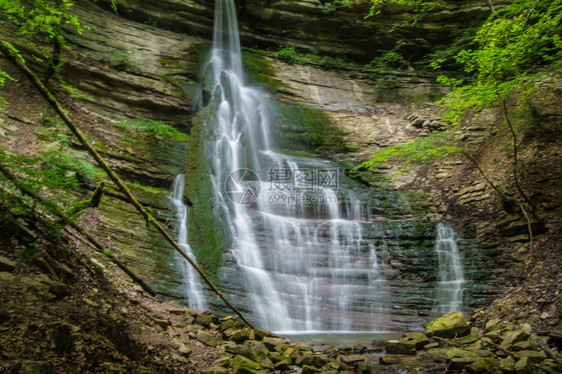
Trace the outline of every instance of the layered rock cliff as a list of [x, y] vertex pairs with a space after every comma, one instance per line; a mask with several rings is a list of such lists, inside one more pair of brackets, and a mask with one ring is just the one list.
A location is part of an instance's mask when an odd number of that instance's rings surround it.
[[[197, 80], [197, 52], [210, 38], [212, 26], [212, 3], [204, 1], [167, 1], [157, 3], [121, 2], [118, 14], [90, 3], [80, 2], [75, 12], [90, 29], [83, 36], [71, 38], [77, 54], [70, 57], [61, 74], [65, 81], [82, 92], [84, 97], [76, 101], [87, 110], [114, 119], [150, 118], [168, 122], [187, 132], [191, 125], [193, 103], [197, 96], [190, 88]], [[307, 50], [332, 55], [344, 54], [368, 61], [382, 49], [390, 49], [399, 37], [405, 36], [415, 42], [411, 52], [417, 56], [445, 44], [452, 29], [470, 26], [487, 15], [488, 10], [484, 1], [449, 2], [416, 26], [387, 33], [393, 23], [400, 18], [403, 9], [387, 8], [383, 17], [364, 20], [359, 15], [366, 11], [368, 2], [358, 2], [351, 10], [343, 9], [335, 13], [324, 13], [325, 4], [317, 1], [240, 1], [239, 6], [243, 45], [264, 47], [288, 44]], [[347, 71], [328, 71], [317, 65], [291, 65], [269, 60], [275, 67], [275, 78], [282, 82], [282, 92], [286, 101], [319, 108], [328, 113], [345, 132], [346, 141], [353, 151], [330, 155], [334, 160], [356, 163], [366, 160], [371, 153], [387, 146], [417, 138], [440, 127], [435, 107], [427, 100], [444, 92], [431, 78], [412, 72], [403, 72], [395, 90], [373, 92], [374, 81], [368, 74], [352, 75]], [[476, 282], [482, 282], [475, 306], [487, 301], [502, 289], [515, 263], [523, 261], [528, 250], [525, 222], [518, 216], [504, 212], [501, 203], [468, 161], [454, 158], [425, 171], [403, 176], [393, 183], [385, 184], [390, 189], [412, 189], [431, 197], [424, 214], [436, 220], [456, 218], [471, 240], [463, 253], [471, 260]], [[410, 240], [425, 242], [424, 250], [431, 248], [434, 235], [431, 225], [421, 222], [421, 235], [404, 234], [404, 238], [395, 238], [398, 246], [388, 251], [388, 267], [395, 274], [412, 278], [394, 282], [405, 309], [397, 311], [397, 325], [410, 323], [415, 310], [428, 308], [427, 293], [411, 299], [400, 293], [420, 280], [435, 281], [432, 273], [414, 275], [411, 264], [419, 259], [428, 268], [433, 265], [422, 250], [417, 257], [409, 255], [416, 250]], [[101, 237], [126, 236], [127, 240], [119, 240], [123, 248], [137, 247], [138, 253], [126, 254], [142, 275], [151, 275], [154, 271], [144, 253], [161, 247], [139, 222], [117, 234], [113, 230], [122, 223], [125, 208], [116, 201], [101, 224], [91, 221]], [[548, 147], [547, 157], [534, 158], [533, 151], [540, 147], [538, 143], [528, 148], [527, 163], [530, 170], [549, 169], [541, 183], [535, 174], [528, 172], [528, 184], [544, 202], [544, 210], [549, 212], [548, 225], [537, 226], [537, 235], [553, 226], [560, 209], [555, 180], [559, 173], [551, 160], [557, 156], [556, 143]], [[165, 187], [171, 183], [178, 166], [176, 160], [164, 168], [158, 151], [141, 152], [143, 163], [134, 157], [138, 150], [124, 150], [126, 161], [115, 157], [114, 163], [129, 180]], [[465, 131], [467, 141], [482, 145], [482, 161], [489, 172], [500, 174], [500, 166], [510, 164], [507, 156], [494, 151], [494, 141], [488, 142], [490, 126], [498, 123], [496, 112], [470, 120]], [[545, 304], [531, 299], [531, 304], [546, 317], [537, 322], [549, 326], [555, 325], [560, 317]], [[360, 177], [366, 187], [381, 187], [381, 175], [388, 174], [389, 169], [365, 173]], [[162, 259], [158, 264], [158, 276], [172, 275], [168, 289], [178, 284], [173, 278], [173, 265]], [[423, 98], [420, 106], [387, 101], [400, 90], [400, 98]], [[173, 215], [161, 192], [159, 201], [153, 204], [166, 218]], [[108, 143], [126, 140], [114, 138], [100, 121], [100, 130]], [[544, 197], [537, 182], [550, 186]], [[481, 272], [488, 264], [494, 264], [495, 272]], [[502, 183], [509, 185], [509, 177], [501, 174]], [[120, 151], [109, 149], [113, 156], [119, 156]], [[155, 170], [149, 164], [157, 160], [158, 166]], [[376, 236], [373, 230], [372, 240], [378, 240], [383, 234]], [[25, 118], [11, 119], [25, 124]], [[556, 119], [559, 113], [549, 114]]]

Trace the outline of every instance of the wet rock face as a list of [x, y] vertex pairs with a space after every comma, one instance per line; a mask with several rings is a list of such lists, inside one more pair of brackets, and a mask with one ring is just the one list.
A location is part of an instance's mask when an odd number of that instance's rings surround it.
[[[389, 33], [393, 25], [402, 21], [405, 15], [412, 11], [412, 7], [385, 6], [379, 16], [363, 19], [368, 14], [371, 2], [367, 0], [355, 1], [353, 7], [339, 9], [334, 12], [324, 12], [329, 2], [317, 0], [241, 0], [237, 1], [242, 44], [248, 46], [259, 46], [263, 47], [289, 44], [307, 51], [316, 51], [321, 54], [335, 55], [342, 54], [368, 61], [374, 57], [380, 49], [391, 49], [399, 38], [406, 37], [411, 43], [409, 55], [418, 56], [446, 45], [453, 30], [471, 26], [475, 20], [485, 19], [490, 12], [484, 2], [471, 0], [450, 1], [443, 5], [436, 6], [428, 15], [411, 27], [401, 28], [399, 33]], [[208, 39], [212, 37], [214, 3], [200, 0], [166, 0], [148, 4], [129, 0], [119, 2], [121, 15], [138, 21], [154, 24], [181, 33], [200, 36]]]
[[[365, 223], [362, 228], [364, 244], [359, 247], [356, 255], [359, 262], [366, 263], [372, 260], [373, 248], [376, 248], [378, 271], [382, 280], [380, 290], [369, 289], [372, 285], [369, 280], [373, 275], [364, 270], [347, 268], [346, 278], [354, 290], [363, 290], [370, 295], [349, 305], [354, 317], [353, 326], [358, 329], [368, 330], [372, 323], [383, 321], [385, 328], [394, 331], [419, 331], [436, 313], [436, 300], [439, 289], [438, 260], [435, 250], [435, 222], [406, 219], [390, 221], [382, 219], [375, 222]], [[456, 233], [463, 238], [457, 241], [462, 258], [466, 280], [463, 287], [463, 306], [466, 311], [485, 304], [501, 291], [503, 278], [500, 273], [508, 271], [500, 265], [496, 271], [482, 272], [488, 264], [497, 262], [495, 254], [483, 248], [480, 240], [472, 236], [467, 221], [464, 227], [459, 221]], [[224, 265], [219, 274], [221, 285], [226, 289], [233, 300], [249, 315], [253, 314], [253, 307], [249, 297], [246, 293], [239, 269], [233, 256], [228, 252], [224, 257]], [[320, 288], [331, 282], [329, 273], [318, 271], [318, 284]], [[329, 254], [329, 249], [320, 246], [315, 250], [316, 258], [321, 263], [329, 262], [328, 258], [321, 260], [320, 256]], [[395, 349], [415, 352], [409, 345], [415, 346], [415, 335], [406, 347], [400, 345]], [[330, 299], [321, 301], [320, 310], [330, 310]], [[273, 259], [268, 257], [266, 267], [273, 270], [277, 265]], [[328, 238], [329, 233], [317, 229], [317, 235]], [[291, 305], [292, 310], [298, 310], [298, 305]], [[346, 316], [341, 315], [338, 320], [343, 320]], [[260, 239], [268, 242], [269, 237]], [[329, 320], [328, 313], [323, 319]]]
[[399, 33], [389, 32], [394, 24], [402, 22], [405, 15], [412, 11], [412, 7], [384, 6], [380, 15], [364, 19], [369, 11], [371, 2], [367, 0], [354, 1], [352, 8], [342, 8], [328, 14], [325, 10], [330, 2], [315, 0], [288, 1], [284, 0], [240, 0], [240, 19], [242, 40], [248, 44], [262, 44], [277, 45], [290, 44], [303, 49], [331, 55], [343, 54], [367, 61], [373, 58], [380, 49], [392, 49], [397, 39], [405, 36], [413, 43], [408, 54], [418, 56], [443, 46], [449, 41], [451, 31], [467, 26], [476, 19], [485, 18], [490, 11], [483, 2], [478, 2], [467, 0], [450, 2], [435, 9], [414, 26], [400, 29]]

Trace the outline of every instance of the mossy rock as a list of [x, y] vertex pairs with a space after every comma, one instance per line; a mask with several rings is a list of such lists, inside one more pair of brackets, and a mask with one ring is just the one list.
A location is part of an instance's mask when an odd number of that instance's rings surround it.
[[461, 311], [456, 311], [458, 312], [453, 312], [441, 317], [438, 319], [429, 323], [427, 327], [426, 334], [429, 336], [435, 336], [445, 338], [454, 338], [462, 335], [469, 331], [469, 327]]
[[499, 365], [499, 361], [491, 357], [483, 357], [476, 359], [476, 361], [464, 369], [469, 373], [475, 373], [473, 374], [482, 373], [496, 373]]
[[256, 362], [251, 360], [246, 357], [240, 355], [236, 355], [233, 360], [233, 373], [240, 374], [252, 374], [265, 372], [262, 366]]
[[471, 351], [465, 350], [458, 348], [452, 348], [447, 351], [447, 357], [451, 359], [456, 358], [477, 358], [480, 356], [476, 353]]
[[250, 330], [247, 328], [242, 329], [235, 330], [230, 336], [229, 339], [230, 340], [240, 343], [250, 339]]
[[532, 364], [530, 360], [526, 357], [521, 357], [515, 364], [515, 371], [519, 374], [526, 374], [531, 373], [532, 369]]
[[219, 338], [211, 333], [204, 330], [199, 330], [197, 333], [197, 340], [198, 340], [206, 345], [211, 347], [215, 347], [221, 342]]
[[476, 359], [477, 358], [472, 358], [467, 357], [463, 358], [455, 358], [449, 361], [448, 370], [455, 372], [461, 371], [467, 367], [475, 363]]
[[428, 344], [429, 340], [426, 335], [420, 332], [413, 332], [409, 333], [405, 333], [402, 339], [404, 341], [410, 341], [414, 342], [416, 350], [420, 350], [424, 348], [424, 346]]
[[509, 374], [516, 373], [515, 366], [515, 361], [511, 356], [507, 356], [509, 357], [503, 358], [500, 362], [500, 368], [503, 374], [504, 373]]
[[507, 348], [509, 349], [513, 344], [524, 341], [530, 336], [530, 327], [529, 330], [524, 330], [524, 329], [512, 331], [507, 332], [503, 337], [501, 344], [502, 347]]
[[416, 343], [413, 341], [394, 340], [390, 340], [385, 343], [385, 350], [387, 354], [411, 355], [416, 355]]
[[520, 358], [528, 358], [530, 362], [534, 363], [538, 363], [545, 359], [545, 355], [541, 352], [534, 350], [522, 350], [524, 351], [520, 351], [516, 354], [518, 354]]
[[304, 365], [301, 372], [303, 374], [316, 374], [321, 373], [320, 369], [317, 368], [312, 366]]

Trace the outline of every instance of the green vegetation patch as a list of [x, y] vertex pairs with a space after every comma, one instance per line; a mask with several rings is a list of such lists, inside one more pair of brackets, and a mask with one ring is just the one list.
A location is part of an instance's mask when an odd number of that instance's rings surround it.
[[186, 134], [181, 132], [172, 126], [159, 121], [146, 119], [141, 119], [139, 120], [118, 122], [118, 126], [126, 130], [135, 132], [148, 134], [161, 139], [165, 139], [181, 141], [187, 141], [190, 137]]
[[330, 115], [323, 111], [316, 109], [297, 106], [281, 103], [277, 103], [278, 116], [273, 130], [274, 134], [273, 138], [277, 140], [276, 146], [283, 150], [313, 152], [323, 154], [345, 152], [350, 151], [350, 148], [345, 144], [343, 131], [337, 125], [335, 121]]
[[191, 137], [185, 156], [186, 183], [185, 196], [193, 204], [189, 211], [189, 243], [196, 255], [199, 266], [209, 275], [212, 280], [218, 284], [216, 273], [221, 267], [223, 254], [228, 248], [228, 237], [226, 231], [226, 225], [222, 217], [222, 206], [218, 206], [214, 196], [214, 188], [210, 178], [211, 170], [209, 162], [212, 156], [207, 154], [204, 145], [204, 139], [209, 139], [213, 134], [212, 126], [206, 126], [206, 123], [212, 123], [219, 103], [219, 99], [214, 99], [204, 108], [198, 114], [194, 119]]
[[255, 49], [245, 48], [242, 51], [242, 60], [245, 77], [248, 81], [261, 87], [275, 92], [281, 87], [282, 83], [279, 79], [274, 78], [276, 71], [271, 61], [266, 56], [268, 55], [263, 51]]

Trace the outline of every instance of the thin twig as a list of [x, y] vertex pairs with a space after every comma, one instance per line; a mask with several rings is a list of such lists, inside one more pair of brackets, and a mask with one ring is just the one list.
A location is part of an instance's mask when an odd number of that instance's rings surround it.
[[517, 170], [518, 166], [518, 146], [517, 135], [511, 122], [508, 114], [506, 101], [502, 98], [501, 100], [503, 109], [503, 115], [510, 131], [512, 136], [513, 142], [513, 173], [515, 185], [519, 193], [531, 208], [531, 211], [534, 212], [534, 205], [528, 197], [523, 191], [521, 187], [519, 182]]

